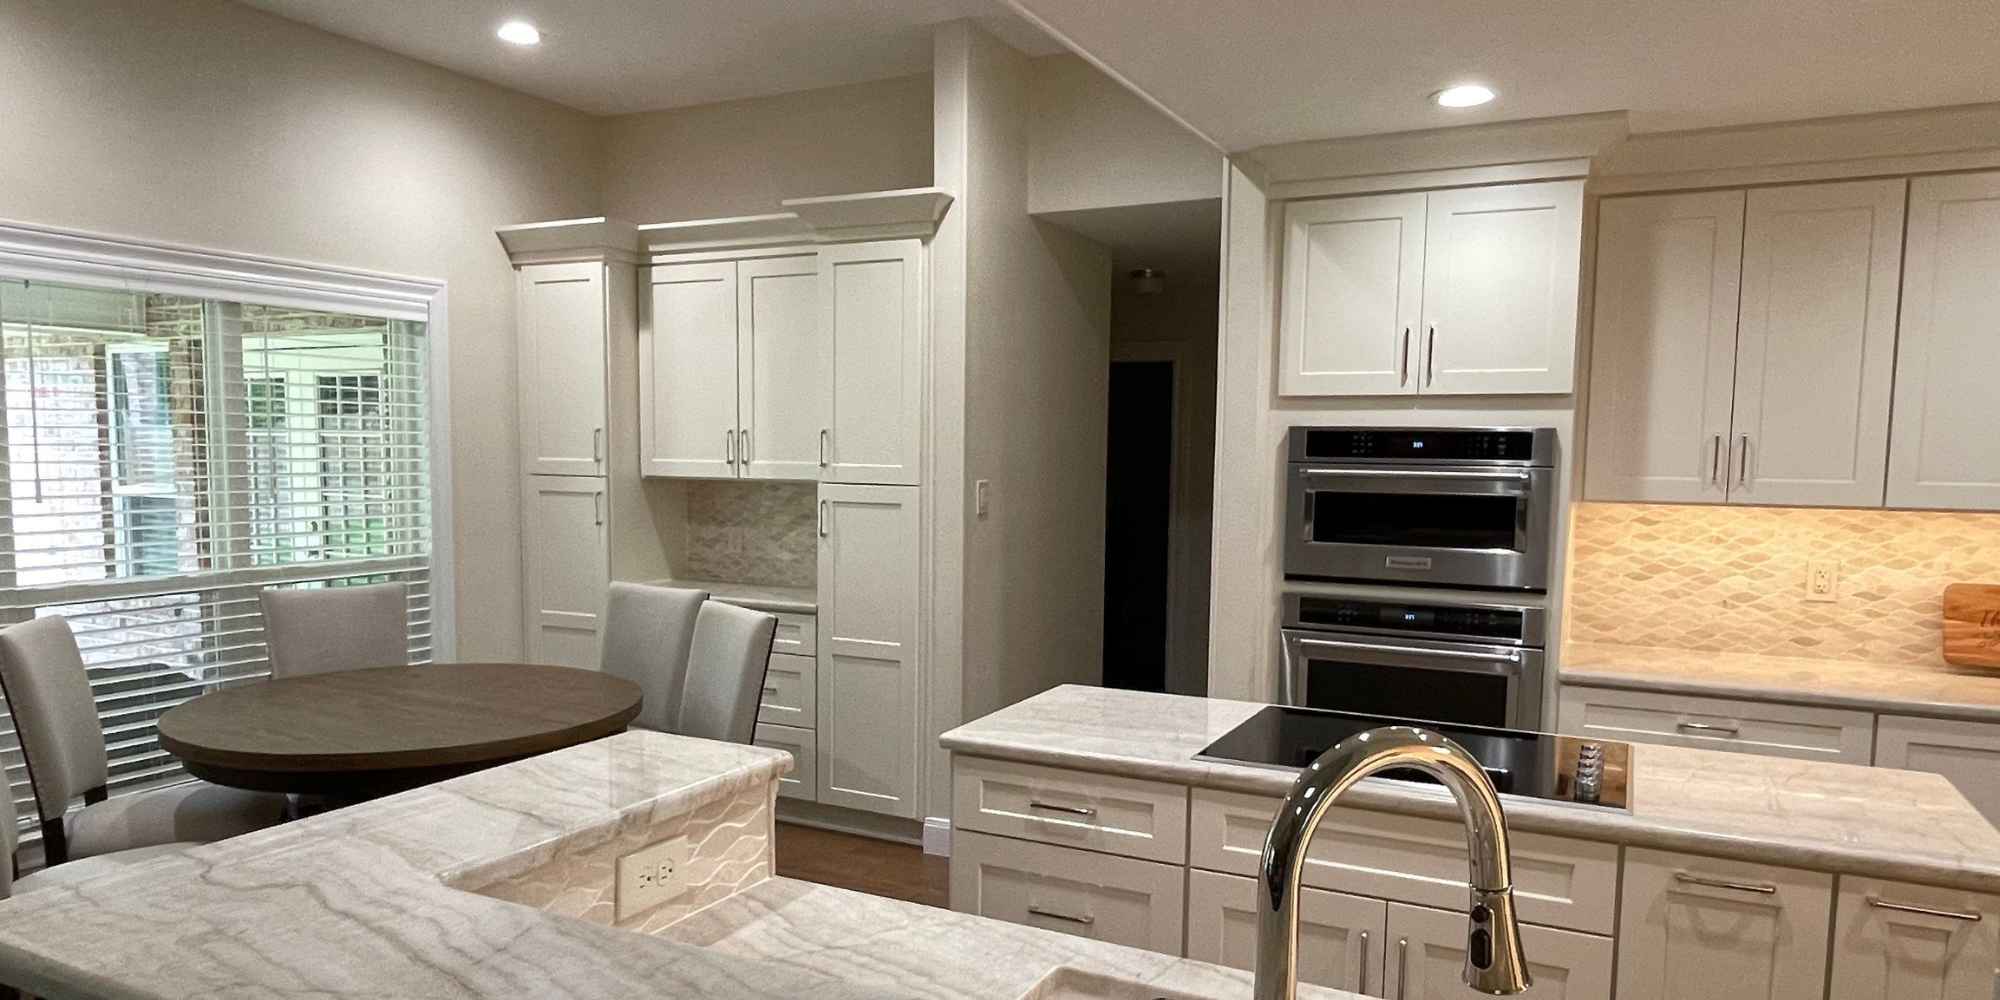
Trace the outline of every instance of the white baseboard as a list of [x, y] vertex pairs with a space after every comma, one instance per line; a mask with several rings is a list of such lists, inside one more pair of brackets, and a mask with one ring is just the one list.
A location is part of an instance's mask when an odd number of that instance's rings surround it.
[[923, 842], [923, 831], [920, 824], [912, 820], [879, 816], [874, 814], [781, 797], [776, 800], [776, 817], [778, 821], [916, 846]]
[[924, 854], [950, 858], [951, 852], [951, 826], [949, 818], [937, 817], [928, 817], [924, 820], [922, 843]]

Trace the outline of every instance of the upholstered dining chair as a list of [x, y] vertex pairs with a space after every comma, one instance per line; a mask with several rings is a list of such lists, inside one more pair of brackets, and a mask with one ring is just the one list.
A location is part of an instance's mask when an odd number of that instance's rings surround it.
[[776, 616], [711, 600], [702, 604], [695, 627], [686, 684], [674, 733], [742, 744], [752, 743], [762, 689], [765, 681], [777, 623]]
[[407, 587], [401, 582], [357, 586], [314, 588], [267, 588], [259, 592], [272, 677], [298, 676], [372, 667], [399, 666], [408, 664]]
[[10, 787], [4, 776], [0, 776], [0, 900], [16, 894], [84, 881], [133, 865], [200, 845], [190, 842], [169, 843], [100, 855], [54, 867], [45, 867], [25, 876], [17, 875], [16, 852], [18, 848], [18, 818]]
[[[55, 866], [69, 860], [183, 841], [209, 843], [280, 823], [286, 817], [287, 799], [281, 795], [241, 791], [199, 780], [107, 800], [109, 760], [86, 667], [68, 621], [60, 617], [46, 617], [0, 629], [0, 688], [12, 714], [38, 807], [48, 865]], [[83, 808], [71, 814], [68, 807], [78, 797], [85, 799]]]
[[672, 732], [678, 719], [698, 613], [709, 596], [706, 591], [617, 582], [609, 586], [603, 625], [600, 660], [603, 672], [637, 683], [642, 690], [642, 707], [633, 727]]

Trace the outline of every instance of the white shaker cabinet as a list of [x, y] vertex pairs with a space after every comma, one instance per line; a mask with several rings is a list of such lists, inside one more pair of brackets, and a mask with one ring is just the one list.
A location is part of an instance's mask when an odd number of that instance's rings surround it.
[[742, 260], [737, 265], [738, 324], [737, 409], [739, 420], [738, 467], [743, 478], [811, 481], [818, 478], [822, 400], [825, 391], [819, 332], [818, 267], [813, 255]]
[[1296, 202], [1286, 205], [1285, 264], [1278, 392], [1282, 395], [1391, 395], [1417, 392], [1415, 332], [1421, 322], [1426, 198], [1421, 192]]
[[[1374, 996], [1382, 987], [1387, 905], [1382, 900], [1302, 887], [1299, 893], [1299, 981]], [[1188, 872], [1187, 901], [1187, 958], [1254, 971], [1258, 936], [1257, 881], [1252, 878], [1192, 869]]]
[[817, 717], [819, 802], [904, 818], [918, 818], [920, 739], [918, 635], [920, 526], [917, 488], [821, 484], [818, 513]]
[[1904, 1000], [1921, 997], [1939, 1000], [1987, 1000], [2000, 991], [2000, 945], [2000, 899], [1954, 890], [1843, 876], [1841, 880], [1834, 925], [1829, 1000]]
[[844, 483], [918, 485], [923, 425], [924, 346], [924, 251], [920, 241], [911, 239], [835, 245], [822, 248], [818, 253], [822, 367], [828, 381], [820, 426], [825, 432], [822, 481]]
[[525, 520], [528, 527], [523, 533], [528, 658], [531, 662], [595, 669], [599, 664], [600, 616], [609, 574], [606, 496], [606, 480], [596, 477], [530, 476], [526, 477]]
[[1600, 203], [1587, 433], [1586, 497], [1666, 502], [1721, 502], [1726, 499], [1725, 450], [1731, 431], [1745, 197], [1741, 190], [1607, 199]]
[[2000, 354], [2000, 280], [2000, 172], [1917, 178], [1911, 182], [1886, 500], [1889, 506], [1995, 510], [2000, 508], [2000, 413], [1994, 397], [1993, 369]]
[[523, 265], [517, 270], [519, 431], [523, 475], [595, 476], [605, 474], [607, 285], [606, 265], [597, 261]]
[[738, 274], [733, 260], [657, 265], [651, 269], [651, 290], [640, 326], [642, 472], [647, 475], [701, 478], [735, 478], [737, 462], [738, 395]]
[[1626, 851], [1617, 942], [1617, 995], [1620, 1000], [1691, 1000], [1726, 997], [1736, 1000], [1821, 1000], [1825, 992], [1833, 876], [1822, 873], [1633, 848]]
[[1949, 779], [1975, 808], [1990, 821], [2000, 824], [2000, 724], [1903, 716], [1882, 715], [1877, 719], [1875, 766], [1937, 773]]
[[[1465, 985], [1462, 977], [1467, 951], [1467, 921], [1465, 913], [1392, 902], [1387, 907], [1382, 996], [1410, 1000], [1474, 1000], [1485, 995]], [[1532, 984], [1529, 996], [1551, 1000], [1608, 1000], [1612, 997], [1614, 945], [1611, 938], [1531, 925], [1520, 926], [1521, 940]], [[1676, 993], [1689, 999], [1734, 996], [1730, 993]]]
[[1747, 198], [1734, 405], [1730, 498], [1733, 502], [1792, 505], [1881, 506], [1885, 479], [1902, 245], [1905, 181], [1892, 179], [1752, 190]]
[[1569, 393], [1573, 391], [1581, 246], [1582, 180], [1434, 191], [1426, 197], [1422, 346], [1418, 356], [1423, 394]]

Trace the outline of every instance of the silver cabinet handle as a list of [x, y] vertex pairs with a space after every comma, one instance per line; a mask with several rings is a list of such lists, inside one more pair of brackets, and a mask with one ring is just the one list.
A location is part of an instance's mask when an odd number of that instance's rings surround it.
[[823, 428], [819, 430], [818, 441], [818, 465], [823, 468], [827, 466], [828, 462], [827, 454], [829, 433], [828, 429]]
[[1719, 433], [1713, 436], [1711, 459], [1711, 468], [1710, 481], [1711, 485], [1719, 486], [1722, 444], [1723, 435]]
[[1674, 872], [1674, 880], [1683, 884], [1766, 895], [1776, 895], [1777, 886], [1765, 883], [1755, 883], [1713, 879], [1695, 875], [1685, 871]]
[[1403, 330], [1400, 354], [1399, 373], [1399, 386], [1408, 384], [1411, 340], [1412, 328], [1406, 326]]
[[1436, 324], [1429, 325], [1428, 334], [1428, 342], [1426, 360], [1426, 385], [1434, 385], [1435, 375], [1435, 360], [1437, 331]]
[[604, 427], [593, 428], [592, 441], [592, 463], [602, 466], [604, 459]]
[[1413, 655], [1417, 656], [1513, 663], [1521, 662], [1521, 654], [1517, 651], [1491, 653], [1468, 650], [1434, 649], [1341, 640], [1333, 640], [1302, 637], [1293, 640], [1299, 645], [1326, 648]]
[[1398, 940], [1397, 977], [1396, 1000], [1403, 1000], [1406, 994], [1407, 986], [1407, 958], [1409, 939], [1405, 937]]
[[1750, 445], [1750, 437], [1747, 433], [1740, 436], [1740, 450], [1738, 456], [1739, 466], [1738, 470], [1737, 483], [1738, 487], [1747, 486]]
[[828, 537], [829, 531], [827, 520], [828, 504], [825, 499], [820, 499], [818, 506], [817, 531], [820, 538]]
[[1978, 922], [1983, 919], [1980, 912], [1947, 910], [1885, 900], [1873, 895], [1865, 896], [1868, 906], [1889, 910], [1970, 922]]
[[768, 694], [773, 694], [777, 693], [778, 689], [776, 686], [768, 685], [764, 685], [762, 689], [763, 693]]
[[739, 430], [740, 451], [742, 463], [747, 466], [752, 461], [752, 439], [750, 430], [746, 428]]
[[1370, 940], [1370, 932], [1363, 930], [1358, 933], [1359, 945], [1359, 959], [1353, 992], [1365, 994], [1367, 986], [1368, 957]]
[[1681, 730], [1708, 733], [1714, 733], [1733, 737], [1740, 735], [1740, 725], [1721, 725], [1684, 721], [1676, 722], [1676, 728]]
[[725, 429], [725, 463], [733, 467], [735, 463], [735, 433], [733, 429]]
[[601, 490], [592, 493], [593, 499], [594, 524], [600, 526], [605, 525], [604, 494]]
[[1068, 914], [1046, 909], [1032, 904], [1027, 907], [1027, 912], [1032, 915], [1063, 921], [1085, 926], [1094, 925], [1094, 917], [1086, 914], [1081, 916]]
[[1096, 815], [1097, 810], [1093, 808], [1069, 806], [1047, 803], [1036, 800], [1031, 800], [1027, 803], [1029, 808], [1061, 813], [1083, 817], [1092, 817]]
[[1533, 476], [1531, 470], [1491, 471], [1478, 470], [1450, 471], [1395, 469], [1332, 468], [1308, 467], [1299, 470], [1298, 474], [1304, 476], [1320, 476], [1434, 479], [1531, 481]]

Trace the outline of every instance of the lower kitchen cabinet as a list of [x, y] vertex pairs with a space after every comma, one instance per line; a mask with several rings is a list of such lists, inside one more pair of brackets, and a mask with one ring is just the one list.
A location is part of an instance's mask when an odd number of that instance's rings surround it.
[[792, 755], [794, 763], [793, 770], [780, 778], [777, 793], [779, 797], [807, 801], [817, 801], [817, 740], [815, 731], [786, 725], [759, 723], [754, 728], [753, 745], [784, 751]]
[[[1467, 917], [1462, 911], [1449, 911], [1392, 902], [1387, 904], [1383, 985], [1380, 996], [1402, 1000], [1471, 1000], [1484, 995], [1463, 984], [1467, 944]], [[1522, 924], [1520, 932], [1532, 985], [1529, 995], [1546, 1000], [1608, 1000], [1612, 996], [1614, 944], [1608, 937]], [[1732, 992], [1675, 993], [1690, 1000], [1739, 996]]]
[[[1304, 887], [1299, 896], [1299, 981], [1373, 996], [1382, 986], [1387, 904], [1380, 900]], [[1257, 881], [1251, 878], [1190, 869], [1187, 896], [1187, 958], [1243, 969], [1254, 969], [1258, 934]]]
[[1842, 877], [1833, 934], [1832, 977], [1828, 1000], [1900, 1000], [1920, 997], [1941, 1000], [1984, 1000], [2000, 994], [2000, 945], [2000, 899], [1961, 891]]
[[917, 647], [920, 596], [918, 487], [821, 484], [818, 513], [817, 715], [819, 803], [905, 818], [918, 818], [919, 762], [922, 758]]
[[1988, 820], [2000, 825], [2000, 724], [1885, 715], [1878, 718], [1875, 764], [1882, 767], [1933, 772], [1947, 777]]
[[1635, 848], [1627, 850], [1617, 940], [1619, 1000], [1818, 1000], [1825, 994], [1829, 927], [1833, 897], [1833, 876], [1829, 874]]
[[1564, 684], [1560, 691], [1560, 732], [1581, 737], [1662, 744], [1793, 758], [1868, 765], [1873, 753], [1874, 717], [1867, 711], [1791, 705], [1693, 695], [1635, 691]]
[[1180, 955], [1185, 907], [1184, 869], [1179, 866], [955, 830], [950, 863], [950, 903], [953, 910], [1172, 955]]
[[600, 477], [535, 475], [524, 478], [524, 593], [528, 660], [539, 663], [594, 669], [599, 666], [600, 617], [609, 576], [606, 498], [606, 481]]

